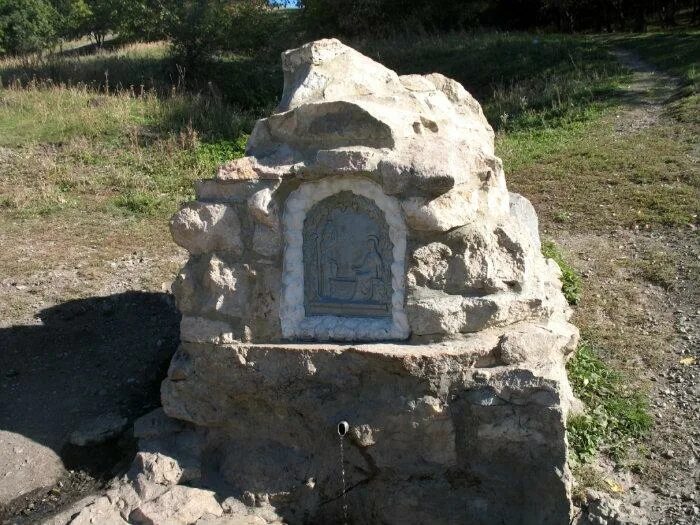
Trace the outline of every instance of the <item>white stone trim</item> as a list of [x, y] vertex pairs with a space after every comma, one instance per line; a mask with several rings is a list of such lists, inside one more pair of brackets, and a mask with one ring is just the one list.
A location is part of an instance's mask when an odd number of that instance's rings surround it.
[[[282, 295], [280, 309], [280, 318], [283, 337], [320, 340], [364, 341], [406, 339], [410, 331], [404, 308], [405, 286], [406, 227], [398, 200], [385, 194], [379, 185], [365, 178], [353, 176], [326, 177], [320, 181], [304, 183], [286, 199], [283, 222], [285, 244], [282, 280]], [[391, 268], [392, 290], [392, 319], [331, 316], [305, 316], [304, 300], [303, 225], [308, 211], [318, 202], [341, 191], [350, 191], [373, 201], [384, 214], [389, 230], [389, 237], [393, 245], [393, 262]]]

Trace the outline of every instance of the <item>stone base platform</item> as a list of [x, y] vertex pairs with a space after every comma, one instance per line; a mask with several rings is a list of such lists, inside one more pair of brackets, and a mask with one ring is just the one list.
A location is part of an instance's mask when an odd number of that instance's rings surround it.
[[[163, 407], [168, 416], [193, 423], [204, 436], [202, 463], [217, 471], [232, 496], [253, 493], [258, 500], [269, 501], [288, 523], [492, 524], [497, 523], [568, 524], [570, 509], [570, 478], [566, 460], [565, 417], [573, 399], [564, 368], [565, 357], [576, 346], [577, 330], [566, 322], [539, 325], [524, 323], [447, 342], [412, 344], [335, 345], [327, 344], [253, 344], [219, 345], [183, 343], [174, 358], [162, 389]], [[351, 431], [341, 440], [336, 429], [339, 422], [348, 421]], [[343, 469], [346, 489], [343, 497]]]

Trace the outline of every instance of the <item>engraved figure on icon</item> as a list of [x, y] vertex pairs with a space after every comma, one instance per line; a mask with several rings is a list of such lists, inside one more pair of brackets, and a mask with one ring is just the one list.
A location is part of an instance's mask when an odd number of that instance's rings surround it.
[[357, 283], [353, 300], [360, 301], [368, 301], [381, 299], [376, 296], [382, 282], [383, 272], [383, 262], [378, 250], [378, 238], [372, 234], [367, 241], [367, 251], [363, 259], [361, 264], [353, 266]]
[[337, 233], [333, 221], [328, 221], [325, 226], [320, 237], [320, 241], [317, 253], [319, 258], [319, 295], [322, 297], [329, 297], [333, 295], [332, 288], [332, 283], [338, 273], [338, 265], [336, 252], [337, 242]]

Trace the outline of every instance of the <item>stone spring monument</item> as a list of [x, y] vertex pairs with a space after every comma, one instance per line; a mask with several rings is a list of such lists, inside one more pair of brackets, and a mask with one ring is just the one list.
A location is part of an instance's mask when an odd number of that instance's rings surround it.
[[[285, 82], [281, 103], [272, 115], [257, 122], [243, 157], [222, 166], [215, 178], [197, 183], [197, 200], [184, 206], [171, 220], [172, 237], [192, 255], [173, 286], [182, 317], [180, 345], [161, 389], [165, 414], [193, 425], [199, 440], [191, 459], [230, 493], [269, 503], [287, 523], [535, 523], [568, 524], [570, 509], [570, 478], [566, 458], [565, 418], [574, 399], [564, 370], [565, 357], [574, 350], [579, 336], [562, 293], [557, 265], [541, 256], [536, 214], [527, 199], [507, 191], [501, 160], [494, 156], [494, 135], [479, 105], [461, 85], [439, 74], [401, 76], [335, 40], [320, 40], [283, 54]], [[344, 420], [348, 425], [341, 464], [337, 426]]]

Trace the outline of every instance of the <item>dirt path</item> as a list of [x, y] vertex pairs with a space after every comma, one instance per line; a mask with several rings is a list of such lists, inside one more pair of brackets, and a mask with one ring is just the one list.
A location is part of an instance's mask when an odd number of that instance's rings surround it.
[[665, 105], [680, 86], [680, 81], [676, 78], [660, 71], [642, 60], [634, 54], [626, 50], [616, 49], [613, 54], [622, 65], [633, 71], [631, 83], [625, 89], [623, 103], [626, 107], [624, 112], [619, 115], [616, 131], [620, 133], [633, 133], [658, 124], [663, 117]]
[[[627, 374], [636, 387], [647, 390], [655, 423], [652, 433], [638, 452], [633, 452], [624, 468], [616, 469], [602, 460], [598, 468], [602, 479], [615, 479], [622, 491], [615, 496], [645, 511], [651, 523], [685, 524], [700, 523], [700, 287], [700, 236], [693, 225], [643, 230], [618, 230], [596, 234], [560, 230], [555, 236], [573, 257], [572, 263], [583, 273], [585, 296], [574, 321], [611, 351], [608, 360]], [[614, 128], [616, 133], [632, 136], [648, 128], [670, 124], [664, 108], [679, 85], [678, 80], [656, 70], [629, 52], [621, 50], [615, 53], [621, 63], [634, 71], [623, 98], [623, 108], [615, 115]]]

